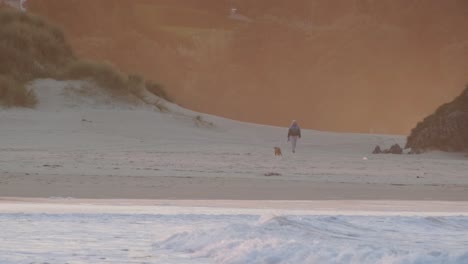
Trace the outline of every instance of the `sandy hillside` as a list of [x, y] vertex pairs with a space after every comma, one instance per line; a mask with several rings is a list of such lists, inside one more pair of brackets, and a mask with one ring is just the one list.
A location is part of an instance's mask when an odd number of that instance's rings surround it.
[[[110, 61], [125, 72], [132, 73], [137, 72], [165, 85], [178, 103], [190, 109], [249, 122], [282, 126], [292, 118], [300, 119], [303, 126], [318, 130], [406, 134], [421, 120], [443, 103], [447, 102], [460, 93], [467, 81], [468, 38], [465, 33], [468, 25], [467, 2], [458, 0], [382, 0], [378, 1], [358, 0], [300, 0], [292, 1], [263, 0], [197, 1], [175, 0], [90, 0], [72, 1], [50, 0], [27, 0], [28, 12], [46, 17], [63, 28], [67, 37], [79, 57]], [[234, 6], [239, 14], [251, 18], [249, 23], [231, 19], [230, 11]]]
[[[286, 139], [286, 128], [249, 124], [196, 113], [165, 102], [170, 112], [164, 113], [133, 98], [116, 98], [93, 88], [91, 83], [80, 81], [39, 80], [30, 85], [36, 91], [40, 103], [35, 110], [13, 109], [0, 111], [0, 196], [108, 198], [211, 199], [394, 199], [435, 199], [467, 200], [468, 180], [468, 162], [464, 154], [451, 154], [434, 152], [422, 155], [370, 155], [375, 144], [386, 148], [395, 143], [404, 144], [404, 136], [344, 134], [304, 130], [295, 155], [291, 154]], [[283, 157], [274, 157], [273, 146], [280, 146], [283, 150]]]

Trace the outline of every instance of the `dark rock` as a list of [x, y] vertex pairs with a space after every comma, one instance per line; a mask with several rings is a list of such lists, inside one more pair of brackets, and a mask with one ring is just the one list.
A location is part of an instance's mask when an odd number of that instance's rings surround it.
[[419, 149], [410, 149], [412, 150], [407, 153], [409, 154], [420, 154], [423, 152]]
[[379, 153], [386, 154], [401, 154], [403, 153], [403, 149], [398, 145], [400, 144], [395, 144], [391, 146], [390, 149], [387, 149], [381, 150], [380, 146], [377, 145], [372, 153], [375, 154], [381, 154]]
[[395, 154], [401, 154], [403, 153], [403, 149], [398, 145], [400, 144], [396, 144], [392, 145], [388, 151], [388, 153]]
[[419, 122], [408, 137], [405, 148], [411, 148], [413, 153], [416, 153], [428, 150], [457, 151], [462, 151], [468, 149], [468, 85], [467, 88], [456, 98], [451, 102], [441, 106], [431, 115], [427, 117], [421, 122]]
[[281, 176], [281, 174], [280, 173], [272, 172], [268, 172], [270, 173], [265, 173], [264, 176]]
[[381, 154], [382, 152], [382, 151], [379, 145], [377, 145], [373, 151], [372, 153], [375, 154]]

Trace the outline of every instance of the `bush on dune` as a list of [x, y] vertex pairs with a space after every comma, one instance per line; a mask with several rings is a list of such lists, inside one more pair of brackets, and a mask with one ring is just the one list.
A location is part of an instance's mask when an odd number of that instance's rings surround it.
[[28, 81], [35, 78], [46, 77], [52, 77], [59, 68], [71, 61], [74, 57], [71, 48], [67, 43], [61, 30], [39, 17], [21, 12], [12, 10], [8, 8], [0, 8], [0, 74], [10, 76], [16, 80], [21, 81]]
[[148, 80], [147, 82], [146, 80], [145, 86], [148, 91], [157, 96], [166, 100], [167, 101], [172, 102], [172, 100], [168, 95], [161, 84]]
[[115, 68], [115, 67], [108, 63], [100, 63], [84, 60], [78, 60], [69, 64], [60, 74], [60, 79], [88, 79], [96, 82], [99, 86], [107, 89], [112, 92], [123, 93], [128, 90], [128, 78]]
[[142, 76], [137, 74], [130, 74], [128, 77], [128, 88], [130, 92], [136, 95], [141, 96], [144, 89], [145, 89], [145, 85], [144, 80]]
[[111, 92], [119, 94], [132, 94], [139, 98], [143, 97], [143, 92], [145, 89], [159, 97], [170, 101], [168, 96], [161, 85], [151, 81], [146, 81], [141, 75], [135, 74], [125, 75], [111, 64], [107, 63], [101, 63], [85, 60], [78, 60], [69, 64], [59, 75], [61, 79], [81, 79], [95, 81], [99, 86], [104, 88]]
[[7, 107], [15, 106], [26, 107], [33, 107], [37, 104], [37, 99], [35, 95], [32, 91], [27, 90], [25, 86], [14, 80], [6, 76], [0, 75], [0, 105], [3, 105]]
[[36, 78], [47, 77], [53, 77], [56, 73], [58, 69], [73, 59], [73, 54], [61, 30], [53, 26], [41, 18], [36, 16], [17, 11], [7, 7], [0, 7], [0, 104], [7, 107], [17, 106], [24, 107], [33, 107], [37, 102], [36, 97], [33, 92], [26, 89], [24, 84]]
[[27, 91], [23, 84], [37, 78], [54, 78], [78, 80], [82, 79], [95, 81], [97, 85], [114, 93], [123, 95], [132, 94], [140, 98], [144, 89], [151, 88], [153, 93], [164, 98], [168, 98], [162, 87], [150, 82], [145, 82], [144, 78], [139, 75], [126, 75], [110, 64], [76, 59], [62, 31], [57, 27], [37, 16], [15, 10], [11, 8], [0, 6], [0, 86], [0, 104], [8, 107], [13, 106], [33, 107], [36, 103], [36, 97], [32, 91]]

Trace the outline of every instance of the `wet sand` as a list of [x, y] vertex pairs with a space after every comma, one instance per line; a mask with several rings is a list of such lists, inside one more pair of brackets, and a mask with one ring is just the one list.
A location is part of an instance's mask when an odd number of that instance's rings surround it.
[[0, 175], [0, 197], [25, 197], [34, 198], [67, 197], [86, 199], [159, 199], [182, 200], [422, 200], [445, 201], [468, 201], [468, 186], [453, 184], [395, 184], [328, 182], [317, 182], [302, 180], [290, 180], [282, 176], [266, 176], [262, 179], [258, 178], [196, 177], [180, 177], [172, 176], [168, 177], [152, 176], [101, 176], [31, 175]]

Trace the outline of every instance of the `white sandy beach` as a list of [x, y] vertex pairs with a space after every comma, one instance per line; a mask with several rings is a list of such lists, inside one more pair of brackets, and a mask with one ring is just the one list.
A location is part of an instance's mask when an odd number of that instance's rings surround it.
[[292, 201], [276, 200], [259, 201], [255, 200], [170, 200], [118, 199], [80, 199], [55, 197], [47, 198], [20, 198], [9, 197], [0, 199], [0, 213], [14, 214], [19, 213], [74, 214], [78, 213], [83, 214], [204, 214], [212, 215], [223, 214], [245, 214], [252, 213], [282, 215], [352, 215], [375, 216], [468, 216], [468, 203], [457, 201], [402, 201], [382, 200], [378, 201], [364, 200], [296, 200]]
[[[170, 113], [162, 113], [149, 107], [115, 100], [99, 93], [90, 94], [85, 82], [60, 82], [42, 79], [33, 85], [38, 95], [40, 104], [36, 110], [13, 109], [0, 111], [0, 197], [51, 197], [145, 199], [185, 199], [302, 200], [330, 199], [391, 200], [468, 200], [468, 158], [461, 154], [435, 152], [419, 155], [375, 155], [369, 154], [377, 144], [384, 148], [396, 143], [404, 146], [405, 136], [346, 134], [304, 130], [295, 155], [291, 154], [286, 139], [286, 129], [238, 122], [195, 113], [167, 103]], [[273, 146], [281, 146], [284, 157], [274, 157]], [[197, 114], [202, 117], [200, 122], [195, 118]]]

